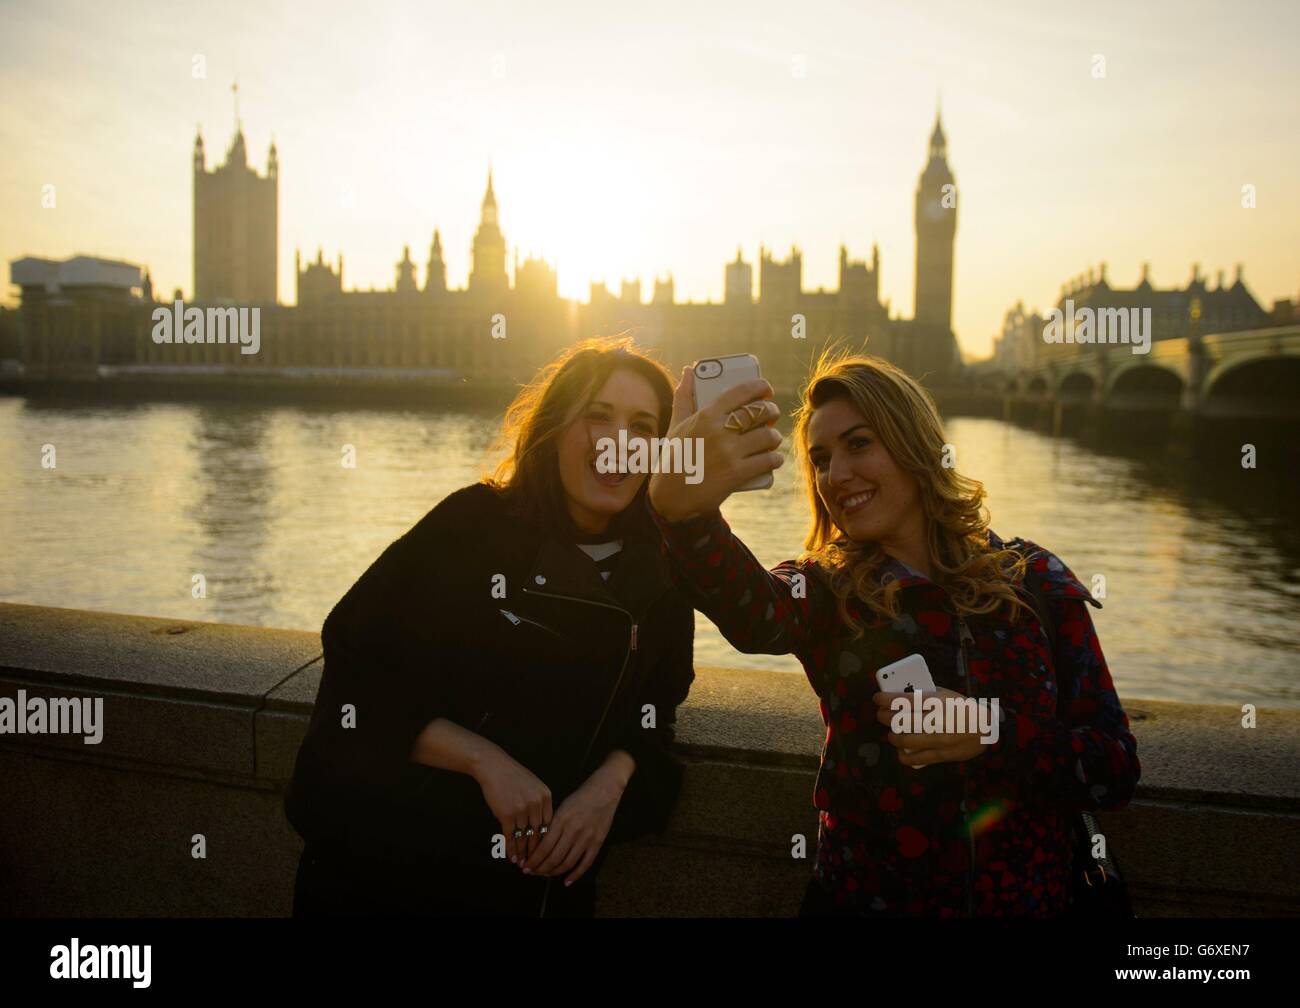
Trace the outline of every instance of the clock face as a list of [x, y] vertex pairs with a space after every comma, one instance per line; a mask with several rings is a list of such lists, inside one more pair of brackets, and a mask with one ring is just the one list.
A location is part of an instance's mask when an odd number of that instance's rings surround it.
[[927, 201], [923, 208], [923, 213], [926, 218], [931, 221], [938, 221], [943, 215], [944, 209], [938, 199], [932, 199]]

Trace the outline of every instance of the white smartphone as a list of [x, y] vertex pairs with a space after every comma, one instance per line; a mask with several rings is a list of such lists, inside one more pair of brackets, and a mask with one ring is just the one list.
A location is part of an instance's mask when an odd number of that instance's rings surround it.
[[882, 692], [910, 692], [920, 690], [927, 692], [935, 692], [937, 688], [923, 656], [917, 652], [878, 670], [876, 674], [878, 684]]
[[[730, 389], [742, 383], [761, 378], [759, 360], [752, 354], [735, 354], [699, 360], [694, 366], [694, 394], [696, 411], [709, 406]], [[770, 488], [774, 482], [773, 472], [767, 472], [736, 489], [740, 491], [758, 490]]]
[[[882, 692], [892, 692], [896, 693], [922, 691], [928, 693], [935, 692], [937, 688], [923, 656], [919, 654], [913, 654], [879, 669], [876, 674], [878, 684]], [[902, 753], [911, 753], [910, 749], [902, 748]], [[914, 765], [911, 769], [921, 769]]]

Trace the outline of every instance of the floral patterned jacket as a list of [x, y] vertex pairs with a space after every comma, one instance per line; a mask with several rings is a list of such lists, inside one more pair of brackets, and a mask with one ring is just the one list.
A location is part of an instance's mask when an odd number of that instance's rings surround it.
[[[820, 818], [815, 877], [837, 907], [873, 915], [995, 916], [1060, 914], [1069, 906], [1072, 816], [1080, 809], [1120, 809], [1129, 802], [1141, 773], [1135, 744], [1085, 603], [1101, 606], [1057, 556], [1023, 539], [1004, 542], [990, 531], [990, 545], [1018, 549], [1031, 558], [1026, 576], [1047, 598], [1059, 633], [1055, 656], [1038, 618], [1021, 613], [1013, 623], [1005, 614], [958, 617], [944, 589], [893, 560], [882, 575], [899, 578], [900, 617], [886, 622], [852, 599], [849, 612], [866, 622], [866, 633], [856, 641], [837, 613], [838, 601], [815, 562], [786, 561], [768, 572], [734, 535], [718, 510], [675, 525], [652, 510], [679, 586], [742, 653], [795, 654], [817, 695], [827, 731], [813, 797]], [[875, 713], [876, 670], [916, 652], [924, 657], [937, 686], [979, 698], [998, 698], [999, 740], [975, 758], [912, 769], [901, 763]], [[1066, 723], [1057, 719], [1056, 673], [1067, 662], [1074, 673]]]

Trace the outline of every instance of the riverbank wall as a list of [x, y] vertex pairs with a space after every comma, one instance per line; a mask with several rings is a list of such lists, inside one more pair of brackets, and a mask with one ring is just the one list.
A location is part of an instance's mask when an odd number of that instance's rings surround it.
[[[88, 746], [79, 735], [0, 734], [0, 911], [19, 916], [288, 916], [301, 842], [284, 818], [281, 797], [310, 717], [322, 670], [319, 636], [313, 633], [0, 603], [0, 696], [104, 697], [103, 741]], [[601, 916], [790, 916], [796, 913], [810, 870], [817, 823], [810, 798], [823, 732], [814, 697], [802, 675], [698, 667], [695, 685], [679, 712], [678, 753], [688, 766], [683, 795], [665, 835], [614, 848], [601, 879]], [[1139, 916], [1300, 916], [1300, 884], [1293, 867], [1300, 844], [1300, 711], [1260, 709], [1256, 728], [1244, 728], [1237, 708], [1125, 698], [1144, 772], [1131, 806], [1099, 820], [1129, 879]], [[807, 836], [809, 859], [792, 858], [792, 837]], [[204, 837], [206, 858], [191, 856], [197, 835]]]

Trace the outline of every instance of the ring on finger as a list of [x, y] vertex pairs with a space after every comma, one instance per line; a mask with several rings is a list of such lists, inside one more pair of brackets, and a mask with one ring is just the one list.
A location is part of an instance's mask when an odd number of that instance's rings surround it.
[[755, 401], [733, 410], [728, 414], [723, 426], [727, 429], [745, 433], [757, 426], [766, 415], [766, 408], [765, 401]]

